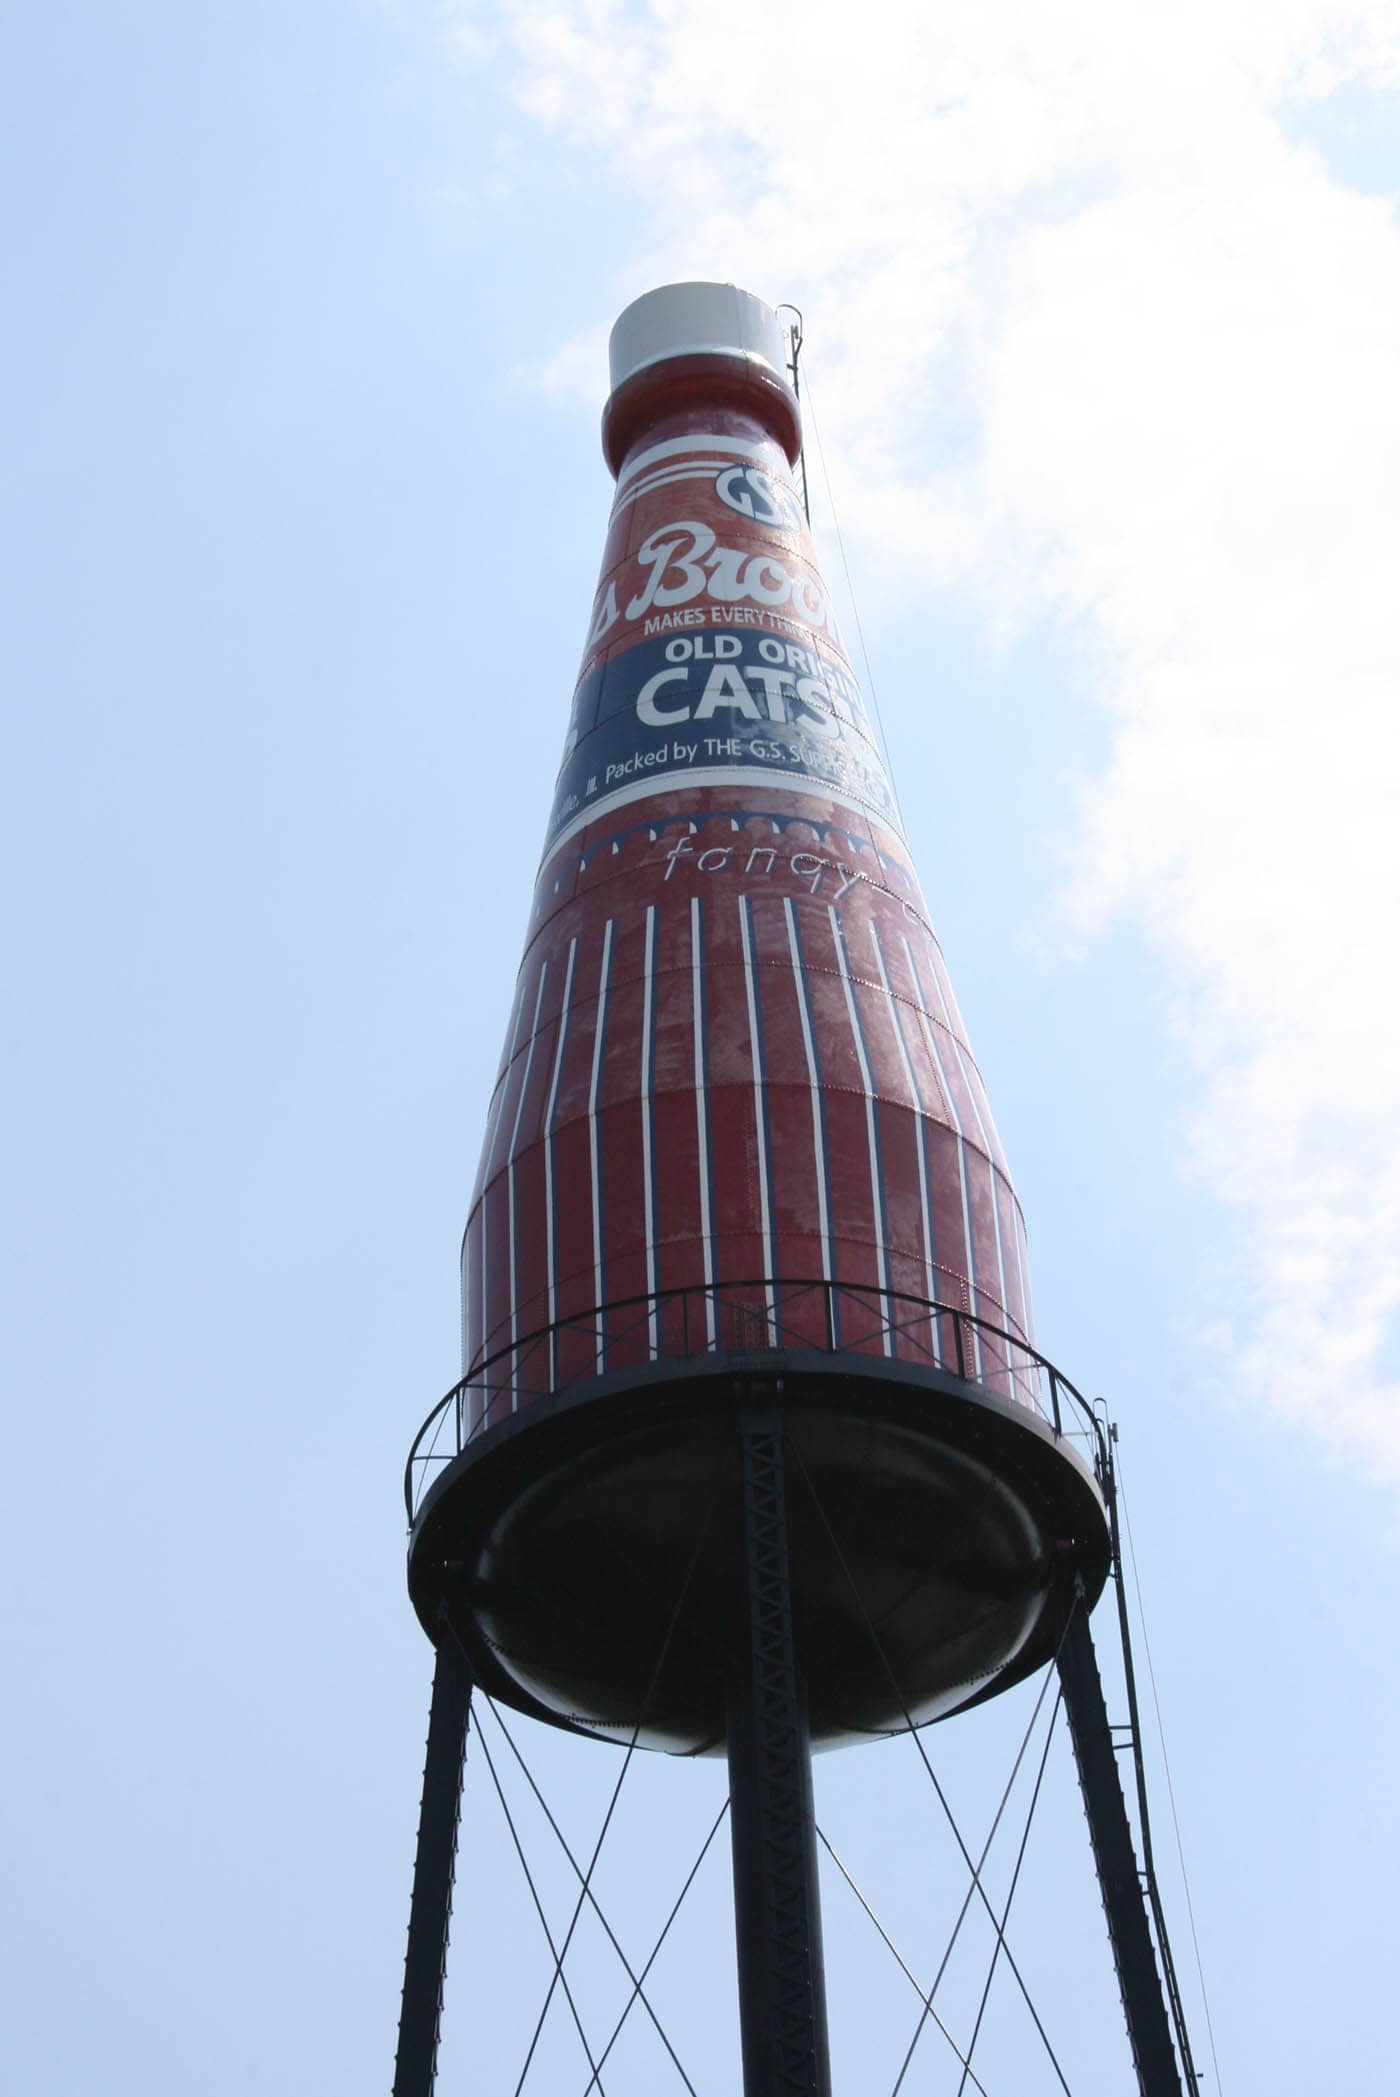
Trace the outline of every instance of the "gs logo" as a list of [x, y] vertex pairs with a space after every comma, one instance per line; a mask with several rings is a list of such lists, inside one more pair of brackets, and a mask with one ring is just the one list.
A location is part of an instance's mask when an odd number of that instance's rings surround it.
[[805, 520], [800, 502], [794, 491], [757, 466], [733, 466], [722, 471], [716, 478], [715, 491], [720, 501], [736, 513], [762, 525], [799, 534], [805, 530]]

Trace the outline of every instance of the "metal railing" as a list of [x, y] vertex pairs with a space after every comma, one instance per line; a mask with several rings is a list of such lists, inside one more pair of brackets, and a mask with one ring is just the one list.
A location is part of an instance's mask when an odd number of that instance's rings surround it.
[[712, 1355], [788, 1352], [863, 1355], [943, 1370], [1024, 1406], [1062, 1435], [1095, 1446], [1098, 1429], [1092, 1408], [1075, 1386], [1027, 1341], [964, 1308], [876, 1287], [835, 1282], [764, 1280], [671, 1289], [621, 1300], [563, 1317], [501, 1346], [473, 1365], [433, 1409], [415, 1437], [405, 1469], [405, 1501], [411, 1525], [434, 1478], [485, 1430], [535, 1401], [597, 1378], [660, 1362], [679, 1363]]

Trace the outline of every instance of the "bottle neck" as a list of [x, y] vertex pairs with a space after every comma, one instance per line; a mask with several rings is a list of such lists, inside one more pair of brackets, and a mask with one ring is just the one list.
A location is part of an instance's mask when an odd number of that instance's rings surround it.
[[645, 446], [693, 431], [711, 430], [775, 442], [794, 467], [801, 452], [801, 418], [794, 392], [766, 366], [750, 358], [710, 354], [671, 358], [635, 373], [612, 394], [603, 412], [602, 439], [605, 458], [615, 478], [622, 472], [630, 456]]

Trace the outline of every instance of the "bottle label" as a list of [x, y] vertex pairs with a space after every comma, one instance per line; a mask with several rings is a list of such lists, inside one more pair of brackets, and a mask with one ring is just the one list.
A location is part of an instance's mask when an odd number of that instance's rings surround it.
[[699, 434], [661, 444], [631, 462], [620, 480], [548, 831], [547, 850], [602, 814], [649, 794], [712, 787], [776, 786], [821, 794], [899, 830], [893, 792], [813, 554], [800, 502], [778, 446]]

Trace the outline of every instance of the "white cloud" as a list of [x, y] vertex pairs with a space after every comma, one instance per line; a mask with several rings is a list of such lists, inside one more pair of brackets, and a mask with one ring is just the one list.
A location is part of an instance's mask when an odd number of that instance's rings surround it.
[[[1400, 1478], [1400, 1392], [1382, 1370], [1400, 1304], [1400, 1035], [1392, 958], [1400, 916], [1400, 739], [1394, 723], [1400, 680], [1400, 231], [1386, 201], [1346, 191], [1280, 121], [1348, 81], [1400, 82], [1400, 9], [1361, 0], [1186, 0], [1171, 10], [1106, 0], [950, 0], [937, 10], [811, 4], [796, 17], [730, 1], [494, 0], [469, 12], [513, 47], [522, 109], [635, 185], [640, 236], [617, 300], [673, 275], [720, 274], [821, 313], [823, 431], [847, 500], [846, 527], [921, 585], [954, 583], [998, 622], [1063, 611], [1087, 625], [1114, 746], [1084, 809], [1073, 904], [1086, 927], [1126, 910], [1146, 925], [1176, 988], [1203, 1089], [1190, 1140], [1201, 1178], [1237, 1213], [1240, 1272], [1228, 1341], [1246, 1387], [1393, 1478]], [[910, 403], [938, 402], [911, 431]], [[567, 354], [553, 383], [575, 383]]]

